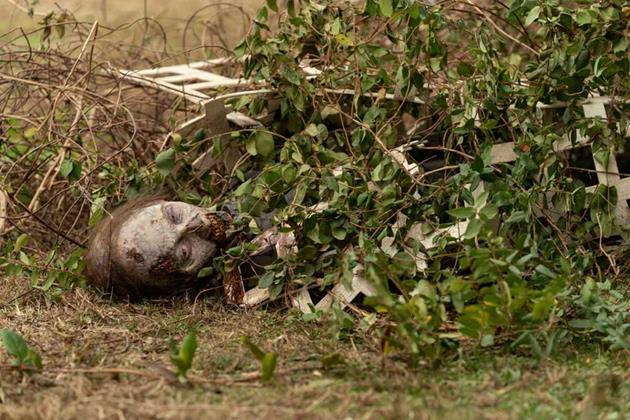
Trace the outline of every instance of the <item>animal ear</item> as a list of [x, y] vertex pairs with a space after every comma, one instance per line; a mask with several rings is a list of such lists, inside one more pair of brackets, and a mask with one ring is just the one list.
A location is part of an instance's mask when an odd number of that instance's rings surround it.
[[227, 239], [227, 231], [229, 226], [227, 221], [224, 221], [222, 217], [213, 214], [208, 217], [209, 222], [210, 226], [210, 239], [214, 242], [219, 244], [224, 243]]
[[107, 293], [111, 292], [111, 242], [112, 217], [107, 217], [101, 221], [99, 225], [96, 227], [91, 239], [90, 239], [87, 252], [84, 257], [85, 267], [85, 276], [88, 280], [89, 284]]

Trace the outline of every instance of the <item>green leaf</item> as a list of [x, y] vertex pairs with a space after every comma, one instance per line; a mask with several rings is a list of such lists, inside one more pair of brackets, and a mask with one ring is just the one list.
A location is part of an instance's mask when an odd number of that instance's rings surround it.
[[18, 253], [26, 242], [28, 240], [29, 236], [27, 233], [23, 233], [16, 239], [13, 251], [14, 253]]
[[623, 36], [621, 36], [618, 41], [614, 44], [613, 51], [615, 53], [625, 52], [628, 48], [628, 46], [629, 42], [627, 37]]
[[585, 208], [586, 198], [586, 191], [585, 187], [582, 186], [573, 191], [573, 209], [571, 209], [575, 212], [580, 212]]
[[331, 105], [327, 105], [320, 111], [321, 119], [325, 119], [329, 116], [334, 115], [338, 115], [340, 110], [336, 107]]
[[186, 364], [189, 368], [192, 366], [192, 362], [197, 348], [197, 343], [196, 336], [193, 332], [186, 335], [183, 341], [180, 353], [181, 358], [186, 362]]
[[574, 20], [580, 25], [584, 25], [589, 24], [593, 22], [593, 16], [589, 10], [581, 9], [577, 11], [577, 12], [574, 16]]
[[0, 330], [0, 339], [8, 354], [16, 359], [11, 364], [30, 375], [33, 369], [42, 370], [42, 362], [41, 357], [38, 352], [28, 346], [25, 340], [16, 332], [9, 330]]
[[599, 162], [602, 166], [607, 167], [609, 162], [610, 157], [610, 153], [609, 149], [604, 147], [600, 147], [598, 150], [593, 153], [593, 156], [596, 161]]
[[258, 152], [256, 145], [256, 139], [255, 135], [251, 136], [245, 140], [245, 144], [246, 150], [250, 155], [255, 156], [259, 153]]
[[332, 233], [334, 238], [341, 241], [345, 239], [347, 235], [347, 231], [344, 229], [340, 227], [336, 227], [332, 229]]
[[555, 278], [557, 275], [550, 270], [550, 269], [545, 266], [541, 264], [537, 266], [536, 265], [535, 271], [546, 276], [550, 278]]
[[30, 127], [24, 131], [24, 137], [29, 140], [33, 139], [33, 137], [37, 134], [38, 130], [36, 127]]
[[282, 76], [290, 83], [296, 86], [300, 86], [301, 82], [301, 79], [299, 74], [291, 67], [287, 65], [285, 67], [284, 65], [282, 72]]
[[314, 124], [310, 124], [304, 129], [303, 133], [308, 136], [310, 137], [314, 137], [318, 136], [319, 132], [319, 131], [316, 125]]
[[573, 319], [575, 320], [570, 320], [568, 323], [569, 326], [576, 329], [589, 329], [593, 328], [593, 323], [591, 320], [585, 319]]
[[341, 25], [341, 20], [338, 18], [337, 18], [333, 20], [329, 27], [329, 31], [332, 35], [336, 35], [340, 33]]
[[105, 213], [105, 208], [104, 208], [106, 201], [106, 197], [98, 197], [93, 200], [90, 210], [90, 217], [88, 223], [89, 226], [93, 226], [100, 222], [103, 217]]
[[28, 356], [28, 346], [26, 342], [22, 337], [22, 336], [15, 332], [10, 330], [0, 330], [0, 336], [2, 340], [4, 346], [9, 355], [13, 356], [21, 365]]
[[464, 235], [464, 239], [471, 239], [477, 237], [481, 230], [482, 226], [482, 222], [478, 219], [471, 219], [467, 227], [466, 231]]
[[177, 346], [174, 340], [169, 341], [170, 357], [171, 361], [176, 367], [180, 381], [184, 382], [187, 373], [192, 366], [193, 359], [197, 348], [196, 334], [192, 332], [185, 336], [180, 347]]
[[294, 182], [296, 180], [297, 176], [297, 169], [291, 165], [287, 165], [289, 166], [284, 167], [282, 171], [282, 179], [283, 179], [285, 183], [290, 184]]
[[335, 39], [343, 46], [350, 47], [348, 46], [353, 46], [354, 44], [351, 38], [344, 34], [337, 34], [336, 36], [335, 34]]
[[19, 260], [24, 264], [28, 266], [32, 265], [31, 264], [31, 261], [29, 257], [22, 251], [20, 251], [19, 254]]
[[259, 280], [258, 287], [262, 289], [265, 289], [270, 287], [273, 283], [275, 279], [275, 273], [272, 271], [267, 271]]
[[277, 365], [277, 354], [269, 352], [265, 354], [261, 362], [261, 366], [262, 378], [265, 381], [272, 379]]
[[155, 160], [156, 162], [156, 166], [161, 175], [165, 177], [170, 174], [173, 169], [175, 165], [175, 161], [176, 153], [173, 148], [168, 148], [170, 149], [165, 150], [158, 154]]
[[240, 341], [242, 346], [246, 347], [254, 356], [259, 362], [262, 362], [265, 356], [265, 353], [246, 336], [241, 336]]
[[475, 209], [472, 207], [461, 207], [459, 208], [451, 209], [447, 211], [448, 214], [458, 219], [464, 219], [473, 217], [475, 214]]
[[39, 353], [30, 348], [29, 347], [27, 359], [30, 363], [29, 364], [40, 371], [43, 367], [43, 365], [41, 357]]
[[498, 212], [498, 208], [497, 206], [493, 204], [489, 204], [480, 210], [480, 215], [483, 220], [489, 220], [493, 219], [497, 216]]
[[264, 131], [260, 131], [256, 133], [255, 138], [256, 149], [259, 154], [264, 157], [268, 157], [272, 155], [275, 149], [275, 144], [272, 135], [269, 133]]
[[251, 192], [252, 183], [252, 179], [248, 179], [248, 180], [241, 184], [233, 193], [235, 197], [241, 197]]
[[528, 214], [521, 210], [516, 210], [518, 211], [513, 211], [505, 222], [507, 224], [511, 224], [516, 223], [523, 222], [528, 220]]
[[469, 77], [473, 75], [475, 70], [473, 66], [468, 63], [463, 62], [458, 64], [457, 69], [458, 74], [463, 77]]
[[481, 347], [489, 347], [494, 345], [494, 335], [492, 334], [485, 334], [482, 338], [480, 343]]
[[524, 24], [526, 27], [532, 24], [540, 15], [541, 11], [541, 7], [539, 6], [534, 6], [529, 12], [525, 19]]
[[275, 12], [278, 12], [277, 0], [266, 0], [267, 7], [268, 7]]
[[379, 7], [382, 15], [386, 17], [391, 17], [393, 14], [393, 7], [392, 0], [379, 0]]
[[529, 340], [529, 344], [532, 351], [537, 358], [542, 359], [546, 356], [545, 355], [542, 350], [541, 346], [539, 345], [538, 340], [534, 337], [533, 333], [528, 336]]
[[80, 178], [82, 169], [82, 163], [80, 162], [74, 161], [72, 167], [72, 169], [68, 177], [69, 180], [74, 181], [78, 180]]
[[68, 178], [73, 169], [73, 161], [69, 159], [65, 159], [62, 163], [60, 169], [60, 175], [64, 178]]
[[210, 276], [214, 271], [214, 268], [210, 266], [208, 267], [204, 267], [198, 271], [197, 278], [202, 278]]
[[433, 57], [431, 58], [430, 59], [430, 64], [431, 68], [434, 72], [438, 72], [441, 68], [442, 61], [442, 57]]
[[236, 58], [238, 59], [242, 59], [245, 55], [247, 51], [247, 45], [246, 38], [245, 38], [241, 40], [241, 41], [235, 48], [234, 46], [233, 52]]

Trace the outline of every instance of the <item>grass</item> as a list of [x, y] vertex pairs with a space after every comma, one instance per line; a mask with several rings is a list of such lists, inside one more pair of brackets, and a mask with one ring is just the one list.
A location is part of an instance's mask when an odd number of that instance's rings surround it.
[[[195, 51], [195, 46], [204, 45], [208, 47], [221, 45], [223, 41], [229, 46], [234, 46], [247, 32], [245, 16], [253, 17], [264, 0], [238, 0], [229, 2], [200, 0], [181, 0], [174, 2], [151, 0], [126, 1], [122, 0], [39, 0], [33, 7], [34, 16], [29, 17], [26, 12], [34, 0], [0, 0], [0, 35], [10, 32], [8, 39], [20, 39], [20, 27], [27, 33], [38, 27], [45, 16], [52, 11], [58, 15], [63, 10], [69, 11], [78, 21], [88, 25], [97, 20], [102, 27], [100, 34], [107, 33], [110, 29], [119, 28], [110, 40], [125, 40], [136, 46], [140, 45], [160, 51], [165, 47], [173, 54], [180, 52], [185, 45], [190, 59], [201, 59], [206, 58], [201, 51]], [[41, 32], [28, 36], [31, 46], [37, 48], [40, 42]], [[215, 47], [214, 54], [223, 54], [223, 50]], [[63, 44], [65, 40], [55, 40], [52, 45]], [[134, 51], [129, 44], [128, 55], [133, 55]], [[161, 43], [163, 35], [167, 41], [165, 46]], [[150, 20], [146, 23], [140, 20], [146, 17]], [[72, 25], [67, 25], [69, 33], [72, 29]]]
[[[378, 350], [378, 339], [371, 335], [352, 335], [337, 341], [328, 323], [305, 322], [293, 312], [266, 310], [243, 310], [227, 308], [212, 298], [201, 298], [196, 301], [182, 299], [134, 304], [109, 302], [82, 288], [67, 292], [54, 302], [32, 292], [13, 300], [29, 290], [27, 280], [3, 279], [0, 283], [0, 327], [18, 330], [43, 357], [45, 370], [28, 378], [8, 368], [9, 358], [2, 352], [0, 359], [0, 419], [57, 418], [233, 418], [237, 417], [326, 418], [485, 418], [500, 419], [523, 418], [624, 418], [624, 413], [630, 412], [629, 353], [607, 353], [594, 348], [578, 350], [570, 346], [554, 358], [540, 363], [531, 358], [498, 351], [490, 352], [467, 349], [439, 367], [423, 365], [413, 368], [395, 356], [383, 357]], [[169, 361], [167, 344], [170, 337], [179, 340], [191, 329], [196, 329], [199, 345], [191, 374], [191, 386], [178, 384]], [[246, 335], [263, 348], [279, 353], [279, 363], [275, 378], [267, 384], [260, 380], [257, 360], [239, 345], [240, 335]], [[337, 353], [343, 362], [326, 369], [321, 359]]]

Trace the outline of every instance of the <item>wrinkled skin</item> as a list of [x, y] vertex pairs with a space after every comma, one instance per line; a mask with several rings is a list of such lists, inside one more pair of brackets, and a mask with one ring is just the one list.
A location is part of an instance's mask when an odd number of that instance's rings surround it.
[[[217, 246], [211, 239], [211, 230], [210, 215], [200, 208], [185, 203], [162, 201], [137, 210], [121, 225], [118, 237], [114, 245], [114, 257], [128, 277], [141, 282], [151, 279], [157, 280], [165, 275], [180, 274], [184, 278], [195, 275], [215, 254]], [[172, 284], [173, 289], [178, 289], [178, 284]]]

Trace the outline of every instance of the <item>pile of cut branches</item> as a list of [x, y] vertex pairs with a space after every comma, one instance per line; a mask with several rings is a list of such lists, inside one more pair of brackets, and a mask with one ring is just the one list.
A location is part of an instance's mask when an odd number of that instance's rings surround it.
[[[244, 77], [270, 84], [278, 94], [239, 100], [234, 106], [253, 115], [265, 112], [274, 114], [268, 129], [242, 133], [232, 141], [241, 141], [250, 158], [235, 172], [241, 184], [224, 199], [238, 206], [243, 229], [252, 229], [252, 218], [267, 213], [296, 236], [297, 252], [278, 260], [257, 283], [275, 296], [306, 287], [321, 294], [337, 283], [350, 284], [358, 266], [378, 293], [363, 302], [396, 326], [382, 330], [385, 348], [401, 347], [414, 353], [437, 354], [452, 342], [471, 336], [484, 346], [507, 341], [528, 347], [539, 356], [545, 341], [551, 350], [569, 332], [599, 337], [616, 348], [627, 348], [628, 306], [623, 300], [628, 269], [617, 261], [626, 249], [614, 232], [627, 239], [627, 221], [615, 219], [616, 187], [603, 185], [588, 189], [597, 171], [579, 165], [586, 157], [603, 162], [618, 158], [623, 176], [630, 172], [623, 164], [628, 138], [628, 96], [630, 89], [628, 42], [630, 9], [617, 0], [563, 6], [556, 1], [471, 2], [446, 0], [435, 5], [414, 1], [372, 0], [359, 7], [337, 2], [307, 2], [280, 14], [279, 30], [271, 32], [266, 24], [277, 5], [270, 0], [257, 16], [251, 33], [234, 51], [244, 63]], [[592, 95], [609, 95], [608, 121], [584, 117], [581, 103]], [[492, 145], [512, 142], [517, 156], [513, 163], [493, 164]], [[461, 239], [439, 234], [430, 248], [421, 240], [433, 231], [465, 221]], [[248, 256], [249, 250], [244, 244], [216, 263], [228, 271]], [[576, 141], [577, 134], [588, 139], [592, 147], [564, 154], [556, 150], [564, 138]], [[305, 64], [322, 71], [315, 79], [300, 70]], [[536, 105], [560, 103], [559, 108], [550, 110]], [[260, 174], [251, 180], [244, 175], [253, 171]]]

